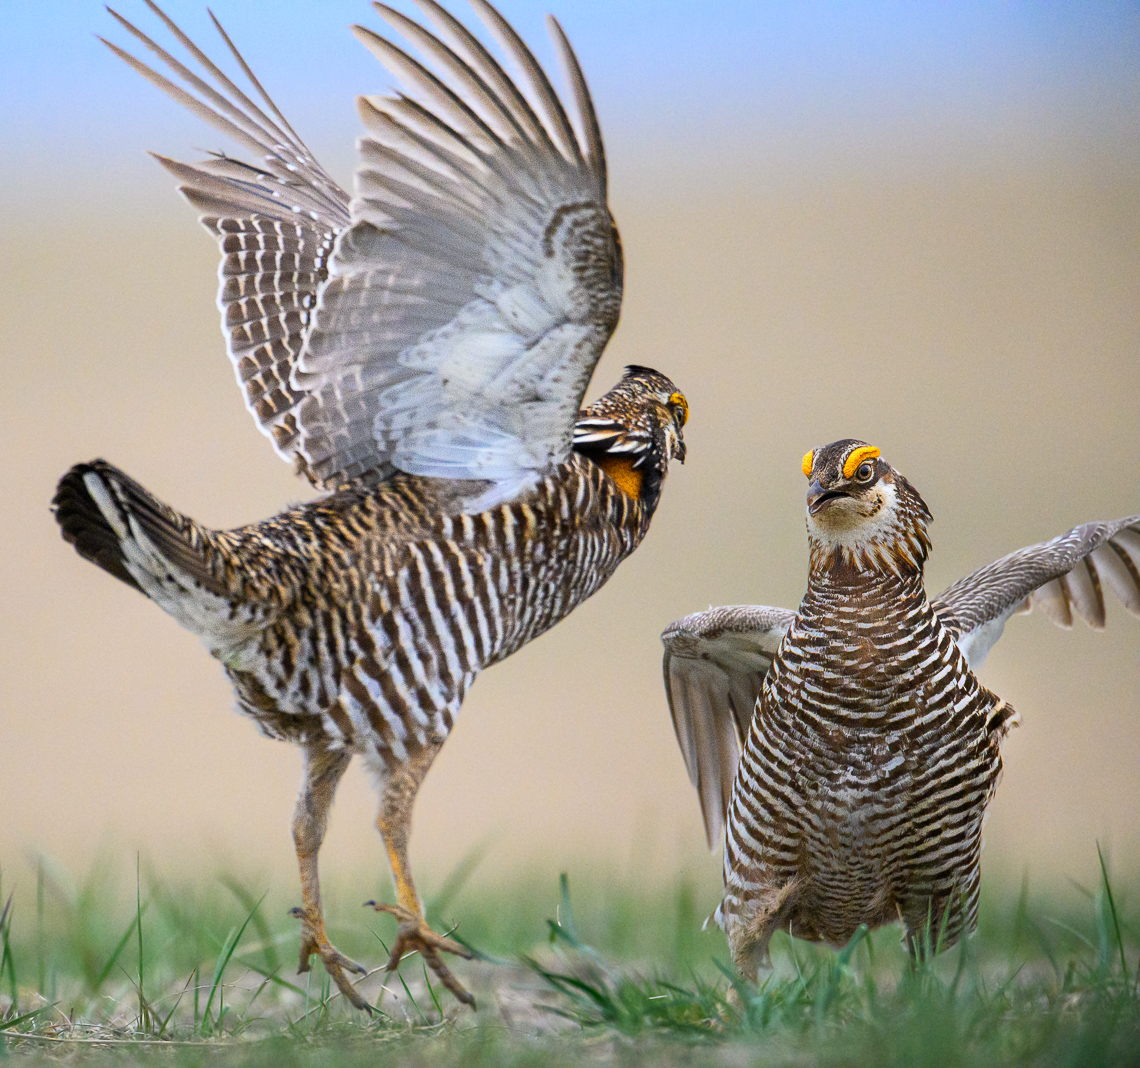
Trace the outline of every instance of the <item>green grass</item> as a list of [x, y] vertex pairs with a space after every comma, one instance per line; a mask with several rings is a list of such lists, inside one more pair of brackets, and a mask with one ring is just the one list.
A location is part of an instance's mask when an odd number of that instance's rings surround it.
[[[1130, 888], [1112, 885], [1103, 864], [1083, 891], [1045, 896], [987, 890], [978, 935], [925, 964], [911, 965], [895, 928], [860, 935], [838, 953], [779, 936], [773, 942], [774, 972], [755, 987], [734, 976], [720, 932], [699, 930], [703, 914], [715, 904], [716, 887], [686, 883], [636, 889], [596, 874], [539, 887], [521, 879], [499, 887], [465, 885], [469, 864], [442, 886], [427, 908], [438, 929], [460, 915], [458, 935], [482, 952], [482, 961], [456, 966], [481, 1001], [478, 1015], [461, 1009], [426, 976], [418, 956], [407, 959], [371, 1019], [345, 1005], [317, 963], [307, 977], [296, 975], [298, 928], [267, 880], [226, 874], [192, 883], [166, 881], [141, 865], [100, 864], [77, 883], [45, 859], [20, 874], [28, 888], [13, 896], [10, 876], [0, 872], [0, 1060], [66, 1063], [314, 1065], [379, 1064], [537, 1065], [541, 1064], [1071, 1066], [1140, 1063], [1140, 902]], [[331, 937], [342, 949], [375, 968], [384, 961], [393, 921], [358, 906], [363, 895], [333, 888], [326, 902]], [[381, 995], [378, 972], [360, 987], [374, 1001]]]

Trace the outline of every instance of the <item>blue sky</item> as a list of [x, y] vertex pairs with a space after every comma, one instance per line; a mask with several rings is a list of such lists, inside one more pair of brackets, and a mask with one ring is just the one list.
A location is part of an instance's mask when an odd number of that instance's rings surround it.
[[[732, 2], [584, 0], [503, 0], [501, 7], [546, 62], [552, 60], [541, 14], [551, 8], [562, 19], [587, 72], [608, 139], [636, 153], [667, 149], [683, 128], [687, 145], [761, 144], [775, 139], [809, 150], [819, 142], [839, 151], [890, 130], [921, 139], [932, 131], [955, 151], [1010, 137], [1046, 144], [1063, 138], [1112, 141], [1131, 152], [1140, 147], [1140, 3], [949, 2], [945, 3]], [[7, 130], [0, 182], [71, 170], [91, 178], [136, 164], [144, 147], [185, 155], [188, 149], [221, 147], [221, 140], [145, 84], [96, 41], [96, 32], [124, 45], [130, 38], [97, 3], [57, 0], [51, 3], [9, 2], [0, 43], [0, 94]], [[378, 64], [347, 32], [353, 20], [378, 28], [381, 21], [364, 0], [216, 1], [213, 8], [295, 126], [340, 176], [351, 163], [355, 93], [381, 91], [387, 83]], [[204, 3], [171, 0], [166, 9], [194, 38], [218, 55]], [[140, 0], [122, 0], [120, 11], [164, 42], [170, 38]]]

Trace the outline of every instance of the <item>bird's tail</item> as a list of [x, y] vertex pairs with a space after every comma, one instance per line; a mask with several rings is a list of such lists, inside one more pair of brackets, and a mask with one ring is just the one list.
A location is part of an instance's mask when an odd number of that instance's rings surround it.
[[231, 583], [227, 582], [225, 561], [216, 544], [217, 535], [165, 504], [118, 468], [102, 459], [75, 465], [60, 481], [51, 505], [63, 537], [80, 555], [149, 597], [199, 637], [220, 657], [249, 634], [250, 618], [236, 606]]

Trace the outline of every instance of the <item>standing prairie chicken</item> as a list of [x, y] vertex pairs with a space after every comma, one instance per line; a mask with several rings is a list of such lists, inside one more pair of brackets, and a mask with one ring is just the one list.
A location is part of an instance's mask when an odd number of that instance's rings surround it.
[[208, 530], [172, 509], [103, 460], [77, 465], [61, 480], [53, 504], [64, 537], [79, 553], [152, 599], [198, 636], [224, 665], [243, 711], [268, 735], [302, 745], [306, 764], [293, 826], [301, 877], [301, 971], [316, 953], [350, 1002], [366, 1008], [347, 973], [364, 971], [330, 945], [322, 916], [317, 859], [334, 793], [353, 755], [360, 754], [380, 785], [379, 825], [394, 874], [399, 904], [378, 906], [400, 922], [388, 969], [417, 949], [457, 998], [475, 1004], [439, 956], [465, 949], [429, 929], [411, 877], [407, 851], [414, 797], [477, 675], [559, 621], [606, 582], [647, 533], [671, 459], [684, 459], [685, 398], [663, 374], [635, 366], [599, 402], [579, 411], [586, 386], [618, 319], [622, 292], [622, 249], [607, 204], [605, 160], [599, 128], [580, 67], [557, 21], [550, 24], [572, 91], [574, 125], [539, 65], [510, 25], [484, 0], [471, 3], [522, 75], [517, 86], [475, 34], [432, 0], [418, 1], [434, 32], [379, 3], [376, 10], [426, 58], [426, 64], [368, 29], [353, 31], [404, 83], [406, 93], [358, 102], [366, 130], [352, 199], [317, 164], [224, 34], [224, 40], [250, 83], [248, 95], [147, 0], [199, 69], [193, 71], [116, 14], [120, 23], [189, 87], [185, 90], [112, 45], [133, 68], [256, 156], [251, 164], [220, 155], [193, 166], [162, 159], [221, 246], [219, 302], [229, 353], [249, 408], [262, 431], [325, 495], [263, 522], [227, 531]]
[[810, 563], [808, 587], [798, 612], [759, 606], [719, 607], [678, 620], [664, 631], [664, 676], [674, 726], [691, 781], [699, 794], [710, 849], [725, 829], [723, 900], [716, 914], [740, 971], [754, 980], [773, 932], [780, 928], [806, 939], [843, 946], [863, 923], [872, 928], [901, 918], [912, 954], [950, 945], [976, 924], [983, 817], [1001, 774], [1000, 741], [1018, 719], [1011, 707], [981, 685], [974, 674], [1012, 615], [1038, 605], [1063, 626], [1077, 613], [1098, 628], [1106, 620], [1102, 583], [1110, 584], [1131, 612], [1140, 614], [1140, 517], [1080, 526], [1057, 538], [1010, 554], [954, 584], [931, 602], [922, 582], [931, 514], [915, 489], [870, 446], [848, 438], [805, 455]]

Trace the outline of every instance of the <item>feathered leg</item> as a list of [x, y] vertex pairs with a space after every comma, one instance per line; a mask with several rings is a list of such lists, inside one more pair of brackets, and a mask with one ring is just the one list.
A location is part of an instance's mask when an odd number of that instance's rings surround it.
[[475, 999], [457, 980], [440, 956], [443, 951], [471, 960], [473, 954], [465, 947], [432, 931], [425, 919], [422, 906], [414, 886], [408, 860], [408, 842], [410, 834], [412, 809], [418, 789], [442, 743], [429, 745], [392, 770], [383, 783], [377, 825], [383, 837], [395, 880], [398, 904], [368, 902], [376, 911], [390, 914], [397, 918], [399, 925], [387, 968], [388, 975], [395, 971], [405, 953], [418, 951], [442, 983], [460, 1002], [475, 1008]]
[[743, 977], [753, 983], [757, 983], [760, 967], [770, 967], [768, 945], [773, 934], [786, 925], [801, 887], [800, 879], [792, 879], [781, 886], [752, 891], [744, 907], [735, 915], [727, 916], [722, 923], [736, 967]]
[[303, 905], [292, 910], [292, 915], [302, 921], [299, 973], [310, 970], [310, 959], [313, 954], [320, 956], [326, 970], [343, 994], [356, 1008], [371, 1011], [371, 1007], [354, 988], [346, 972], [365, 974], [366, 969], [337, 950], [328, 939], [324, 923], [319, 884], [318, 855], [327, 827], [329, 813], [336, 788], [351, 760], [350, 752], [313, 746], [305, 748], [304, 776], [294, 815], [293, 831], [300, 872]]

